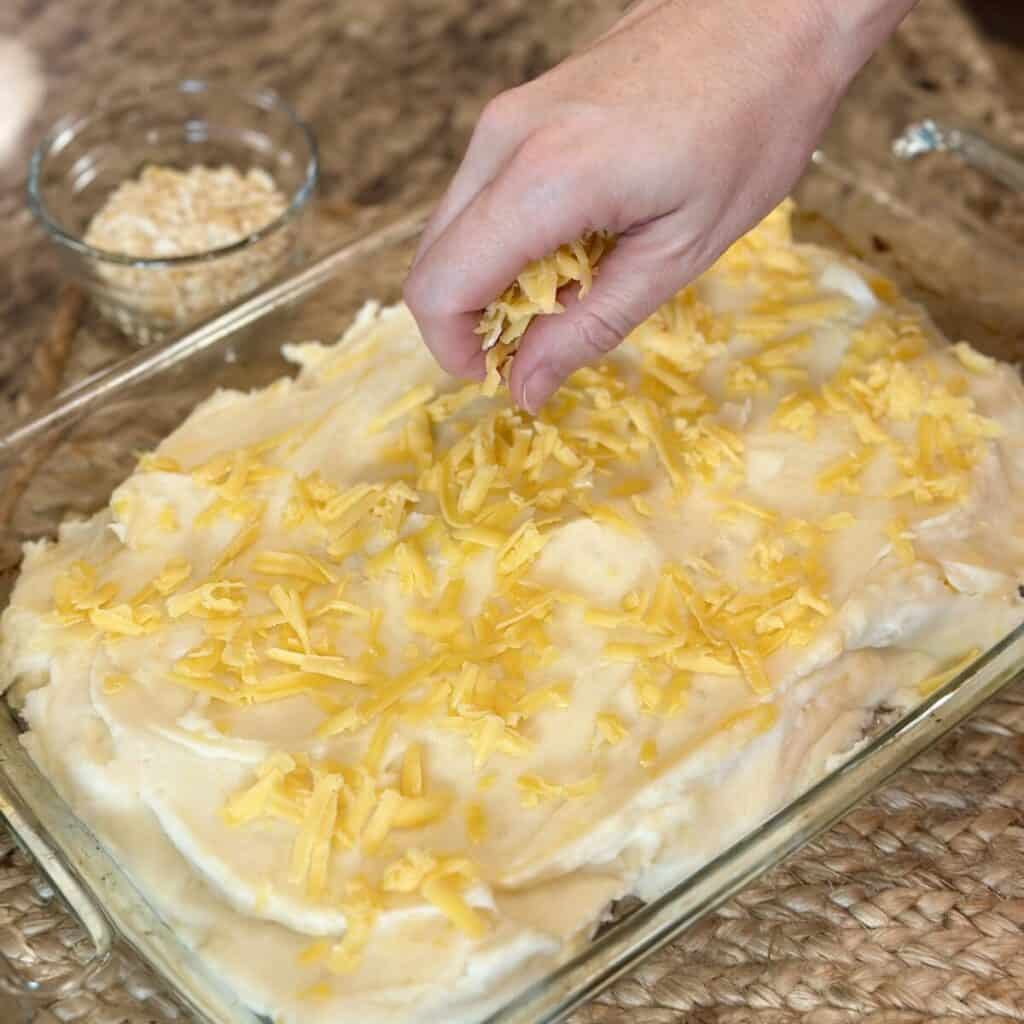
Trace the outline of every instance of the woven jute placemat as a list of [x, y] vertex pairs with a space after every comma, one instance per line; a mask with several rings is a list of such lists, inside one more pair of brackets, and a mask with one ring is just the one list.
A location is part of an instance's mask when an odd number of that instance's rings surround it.
[[[572, 1017], [574, 1024], [853, 1024], [910, 1024], [1024, 1020], [1024, 694], [1021, 684], [995, 700], [844, 820]], [[68, 16], [68, 6], [16, 2], [0, 10], [0, 31], [14, 30], [38, 50], [48, 69], [49, 96], [40, 120], [55, 117], [74, 95], [93, 95], [150, 72], [154, 35], [180, 38], [179, 51], [162, 74], [200, 73], [276, 85], [315, 123], [326, 159], [324, 190], [331, 217], [321, 224], [324, 245], [435, 190], [451, 171], [484, 97], [558, 59], [576, 35], [617, 6], [602, 0], [554, 0], [541, 6], [524, 0], [376, 0], [283, 0], [273, 5], [182, 0], [175, 4], [123, 5], [117, 0], [97, 0]], [[45, 400], [59, 385], [131, 350], [115, 340], [86, 345], [74, 332], [79, 300], [64, 292], [40, 238], [28, 232], [17, 173], [0, 172], [0, 213], [13, 228], [0, 243], [0, 312], [7, 334], [0, 344], [0, 422]], [[1013, 144], [1024, 144], [1023, 73], [1009, 52], [984, 43], [955, 0], [925, 0], [879, 60], [879, 76], [933, 95]], [[89, 955], [89, 943], [35, 870], [0, 830], [0, 950], [27, 977], [42, 981], [65, 975]], [[13, 1000], [0, 993], [0, 1024], [162, 1024], [185, 1016], [133, 959], [118, 953], [81, 991], [47, 1003]], [[1024, 239], [1023, 209], [953, 162], [937, 162], [935, 171], [969, 206]]]

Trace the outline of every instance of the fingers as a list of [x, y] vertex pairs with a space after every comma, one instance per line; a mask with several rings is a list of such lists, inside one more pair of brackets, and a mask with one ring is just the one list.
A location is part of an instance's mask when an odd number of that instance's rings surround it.
[[582, 366], [594, 363], [618, 345], [626, 335], [714, 260], [716, 253], [700, 232], [688, 236], [678, 217], [665, 217], [621, 238], [613, 251], [600, 264], [592, 289], [582, 301], [572, 294], [561, 299], [566, 310], [559, 315], [535, 318], [524, 338], [513, 363], [508, 387], [515, 403], [535, 414], [567, 377]]
[[521, 88], [500, 93], [489, 101], [480, 115], [461, 163], [449, 186], [423, 231], [412, 266], [416, 266], [426, 251], [485, 186], [491, 182], [529, 135], [536, 120]]
[[459, 376], [477, 376], [482, 372], [481, 339], [473, 330], [482, 309], [508, 286], [528, 263], [577, 238], [601, 219], [602, 199], [592, 184], [589, 191], [579, 188], [576, 164], [559, 142], [534, 133], [493, 181], [483, 187], [429, 245], [407, 278], [404, 296], [431, 351], [445, 370]]

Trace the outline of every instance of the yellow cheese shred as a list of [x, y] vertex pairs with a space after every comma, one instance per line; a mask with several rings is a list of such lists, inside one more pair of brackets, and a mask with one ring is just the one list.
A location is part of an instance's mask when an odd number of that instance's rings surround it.
[[101, 689], [105, 695], [112, 695], [120, 692], [130, 684], [131, 680], [129, 676], [123, 673], [110, 673], [104, 677]]
[[300, 965], [310, 965], [319, 963], [325, 960], [329, 952], [331, 945], [330, 940], [324, 939], [319, 939], [306, 946], [298, 955], [297, 960]]
[[485, 920], [479, 912], [468, 904], [459, 890], [447, 878], [432, 878], [424, 882], [421, 889], [423, 896], [439, 910], [461, 931], [472, 939], [481, 939], [488, 929]]
[[600, 788], [601, 776], [595, 773], [577, 782], [568, 784], [552, 783], [533, 773], [527, 773], [519, 776], [517, 781], [520, 792], [520, 801], [523, 807], [528, 808], [536, 807], [545, 802], [560, 799], [572, 799], [592, 795]]
[[597, 747], [603, 744], [614, 746], [619, 744], [629, 736], [629, 731], [618, 716], [609, 712], [604, 712], [597, 715], [595, 721], [595, 731], [594, 746]]
[[487, 820], [483, 805], [478, 801], [473, 801], [466, 807], [466, 831], [471, 843], [477, 844], [483, 841], [487, 834]]
[[335, 826], [338, 812], [338, 799], [343, 780], [339, 774], [325, 773], [317, 778], [307, 807], [301, 828], [293, 844], [288, 878], [294, 884], [304, 884], [310, 899], [320, 899], [324, 895]]
[[487, 354], [487, 377], [483, 390], [485, 395], [495, 394], [521, 339], [535, 316], [556, 314], [563, 310], [557, 299], [559, 289], [573, 282], [579, 282], [579, 295], [582, 299], [589, 291], [597, 264], [614, 243], [611, 235], [602, 231], [591, 231], [573, 243], [562, 246], [552, 254], [529, 264], [503, 293], [486, 307], [475, 330], [482, 338], [482, 347]]
[[407, 747], [402, 761], [400, 786], [402, 795], [409, 798], [422, 796], [423, 790], [423, 780], [422, 749], [420, 744], [414, 743]]
[[334, 974], [349, 974], [358, 967], [362, 953], [371, 935], [379, 910], [379, 897], [364, 879], [353, 878], [347, 882], [345, 898], [342, 903], [342, 909], [346, 919], [346, 931], [341, 941], [332, 946], [328, 956], [328, 969]]
[[299, 992], [298, 996], [301, 1001], [325, 1001], [331, 998], [333, 994], [333, 988], [327, 981], [320, 981], [311, 985]]
[[639, 762], [641, 766], [646, 769], [652, 768], [656, 765], [658, 753], [656, 742], [652, 739], [648, 739], [643, 742], [640, 749]]

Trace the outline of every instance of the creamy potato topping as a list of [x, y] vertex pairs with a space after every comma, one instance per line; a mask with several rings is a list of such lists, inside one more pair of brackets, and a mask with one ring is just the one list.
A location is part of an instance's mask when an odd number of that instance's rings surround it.
[[338, 344], [288, 347], [299, 375], [250, 394], [220, 391], [136, 467], [100, 514], [26, 548], [23, 572], [2, 622], [4, 673], [29, 727], [24, 743], [42, 770], [187, 942], [254, 1008], [288, 1024], [475, 1020], [591, 934], [611, 901], [632, 893], [648, 899], [693, 870], [798, 792], [858, 741], [878, 704], [904, 706], [940, 685], [1021, 620], [1024, 394], [1016, 373], [961, 343], [948, 345], [921, 311], [870, 270], [832, 252], [792, 242], [785, 205], [643, 325], [600, 366], [576, 373], [537, 418], [439, 371], [405, 308], [368, 305]]

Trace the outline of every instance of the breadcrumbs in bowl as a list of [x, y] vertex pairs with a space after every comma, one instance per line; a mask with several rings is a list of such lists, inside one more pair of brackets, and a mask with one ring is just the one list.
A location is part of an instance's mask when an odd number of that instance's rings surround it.
[[319, 171], [313, 134], [275, 94], [266, 91], [246, 92], [194, 80], [117, 99], [86, 115], [61, 119], [33, 155], [29, 177], [29, 204], [58, 249], [66, 270], [91, 294], [101, 312], [140, 343], [155, 341], [236, 302], [279, 275], [301, 252], [302, 233]]

